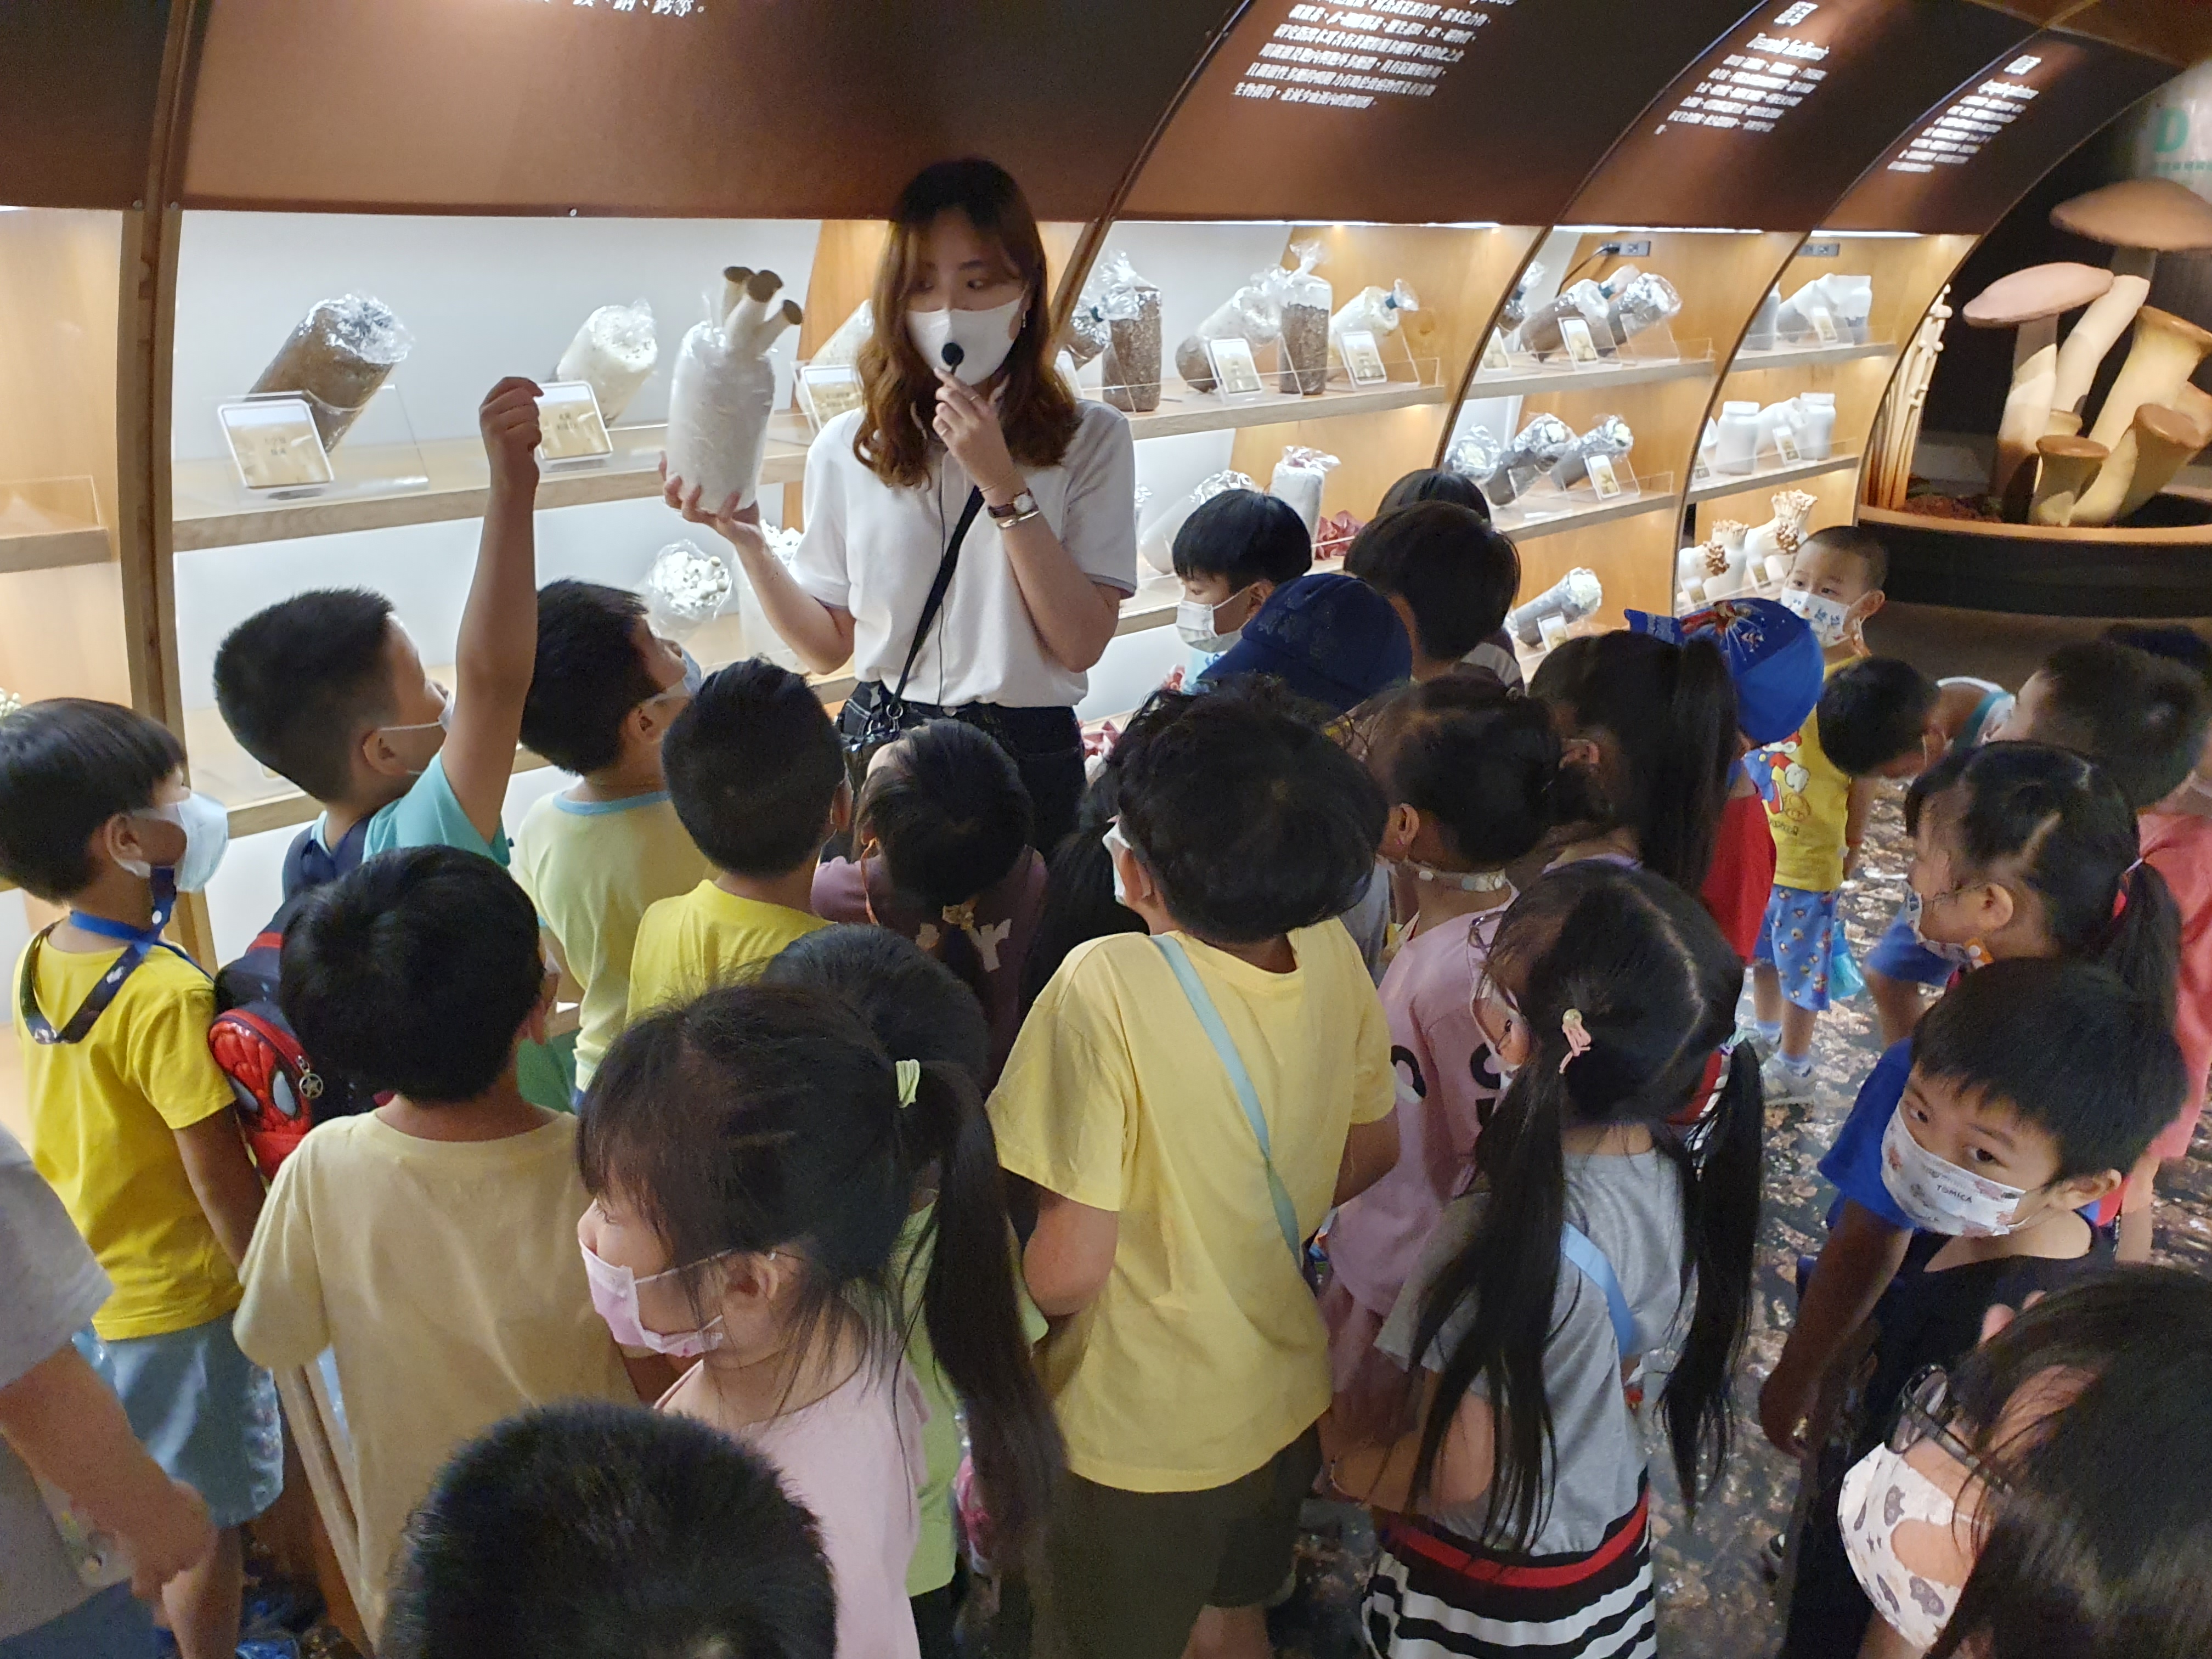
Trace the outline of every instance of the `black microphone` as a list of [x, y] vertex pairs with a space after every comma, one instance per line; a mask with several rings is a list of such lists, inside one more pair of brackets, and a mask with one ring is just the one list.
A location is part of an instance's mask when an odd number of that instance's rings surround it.
[[957, 371], [964, 358], [965, 354], [962, 346], [957, 342], [948, 341], [940, 347], [940, 355], [947, 369]]

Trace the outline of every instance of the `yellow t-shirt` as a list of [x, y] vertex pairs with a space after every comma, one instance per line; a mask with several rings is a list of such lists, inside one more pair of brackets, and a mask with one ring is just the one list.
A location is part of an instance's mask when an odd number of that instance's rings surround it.
[[[22, 1059], [33, 1158], [112, 1282], [115, 1290], [92, 1322], [102, 1339], [117, 1340], [169, 1334], [203, 1324], [229, 1312], [240, 1301], [238, 1279], [191, 1185], [173, 1133], [232, 1107], [233, 1091], [209, 1051], [206, 1037], [215, 1013], [213, 982], [197, 965], [165, 948], [157, 948], [130, 975], [80, 1043], [40, 1046], [31, 1040], [17, 999], [10, 998]], [[40, 1012], [58, 1027], [72, 1017], [122, 951], [64, 952], [48, 946], [38, 950], [35, 994]], [[20, 959], [10, 991], [22, 984]]]
[[1829, 760], [1819, 742], [1816, 712], [1808, 714], [1798, 732], [1756, 753], [1755, 762], [1777, 851], [1776, 884], [1803, 891], [1833, 892], [1842, 886], [1848, 800], [1851, 780]]
[[709, 990], [747, 977], [792, 941], [830, 925], [813, 915], [727, 893], [709, 878], [680, 896], [660, 900], [649, 907], [639, 926], [630, 973], [628, 1018], [633, 1021], [659, 1007], [684, 1004]]
[[362, 1612], [373, 1637], [381, 1622], [383, 1587], [405, 1521], [452, 1452], [495, 1422], [530, 1407], [576, 1395], [637, 1403], [617, 1347], [591, 1304], [575, 1229], [590, 1200], [575, 1169], [576, 1120], [560, 1115], [525, 1133], [486, 1142], [437, 1142], [404, 1135], [370, 1114], [318, 1125], [278, 1171], [244, 1266], [246, 1293], [234, 1325], [238, 1345], [257, 1363], [274, 1370], [307, 1366], [327, 1347], [333, 1351], [348, 1431], [347, 1471], [359, 1526], [362, 1581], [374, 1588]]
[[713, 874], [662, 792], [616, 801], [583, 803], [558, 793], [541, 799], [530, 809], [515, 839], [511, 871], [532, 899], [583, 992], [574, 1066], [576, 1087], [587, 1086], [600, 1059], [626, 1021], [633, 951], [644, 911], [657, 901], [679, 895]]
[[[1278, 1224], [1255, 1140], [1224, 1068], [1162, 951], [1145, 935], [1117, 935], [1085, 944], [1069, 955], [1026, 1021], [989, 1108], [1003, 1167], [1073, 1201], [1120, 1215], [1114, 1267], [1098, 1297], [1048, 1337], [1038, 1355], [1076, 1474], [1127, 1492], [1203, 1491], [1254, 1471], [1315, 1423], [1331, 1399], [1325, 1328]], [[1377, 993], [1352, 937], [1334, 920], [1290, 935], [1297, 968], [1273, 975], [1184, 935], [1180, 936], [1243, 1060], [1267, 1118], [1276, 1170], [1309, 1235], [1328, 1212], [1349, 1127], [1387, 1117], [1395, 1103], [1389, 1034]]]

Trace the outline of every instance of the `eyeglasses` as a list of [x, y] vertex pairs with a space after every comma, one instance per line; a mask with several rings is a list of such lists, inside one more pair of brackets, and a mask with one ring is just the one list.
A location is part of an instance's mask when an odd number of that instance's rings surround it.
[[1901, 1455], [1923, 1441], [1932, 1441], [1991, 1492], [2003, 1494], [2010, 1492], [2009, 1480], [1950, 1427], [1959, 1413], [1957, 1403], [1951, 1395], [1948, 1375], [1942, 1366], [1930, 1365], [1916, 1375], [1905, 1390], [1898, 1419], [1887, 1441], [1889, 1450]]
[[[1479, 1030], [1494, 1053], [1509, 1036], [1511, 1024], [1521, 1018], [1516, 998], [1493, 978], [1486, 960], [1477, 978], [1470, 1005], [1470, 1015]], [[1501, 1017], [1494, 1030], [1492, 1020], [1485, 1018], [1486, 1010]]]

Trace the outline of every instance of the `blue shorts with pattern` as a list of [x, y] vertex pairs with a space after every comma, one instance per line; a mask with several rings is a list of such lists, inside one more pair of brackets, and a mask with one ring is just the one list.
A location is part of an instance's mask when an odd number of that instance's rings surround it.
[[246, 1358], [233, 1339], [231, 1314], [200, 1325], [158, 1335], [102, 1342], [88, 1332], [77, 1338], [80, 1351], [112, 1384], [123, 1404], [133, 1433], [167, 1474], [197, 1488], [209, 1505], [214, 1524], [221, 1529], [238, 1526], [262, 1514], [281, 1492], [283, 1475], [283, 1432], [273, 1377]]
[[1838, 891], [1814, 892], [1778, 885], [1773, 887], [1753, 958], [1774, 966], [1784, 996], [1796, 1006], [1817, 1012], [1828, 1009], [1834, 931], [1838, 926]]

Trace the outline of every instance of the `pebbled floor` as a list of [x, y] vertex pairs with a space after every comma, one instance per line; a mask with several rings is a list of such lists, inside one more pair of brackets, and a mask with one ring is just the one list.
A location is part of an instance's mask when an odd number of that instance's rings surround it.
[[[1778, 1354], [1793, 1316], [1795, 1264], [1800, 1254], [1815, 1254], [1825, 1235], [1822, 1218], [1834, 1193], [1815, 1170], [1881, 1048], [1871, 999], [1864, 994], [1832, 1007], [1816, 1026], [1814, 1099], [1768, 1110], [1767, 1200], [1762, 1223], [1758, 1286], [1738, 1391], [1740, 1431], [1728, 1471], [1692, 1525], [1686, 1521], [1662, 1445], [1653, 1457], [1655, 1563], [1660, 1605], [1660, 1647], [1663, 1653], [1753, 1659], [1772, 1652], [1780, 1637], [1771, 1586], [1761, 1566], [1766, 1543], [1786, 1528], [1796, 1489], [1796, 1468], [1765, 1443], [1756, 1419], [1757, 1389]], [[1352, 1659], [1362, 1650], [1350, 1588], [1373, 1538], [1362, 1516], [1319, 1504], [1310, 1507], [1298, 1595], [1270, 1619], [1279, 1652], [1304, 1659]], [[1900, 785], [1880, 800], [1869, 822], [1866, 863], [1841, 900], [1854, 952], [1863, 960], [1900, 903], [1910, 848], [1902, 828]], [[2156, 1258], [2212, 1273], [2212, 1134], [2201, 1133], [2190, 1158], [2162, 1179], [2157, 1212]]]

